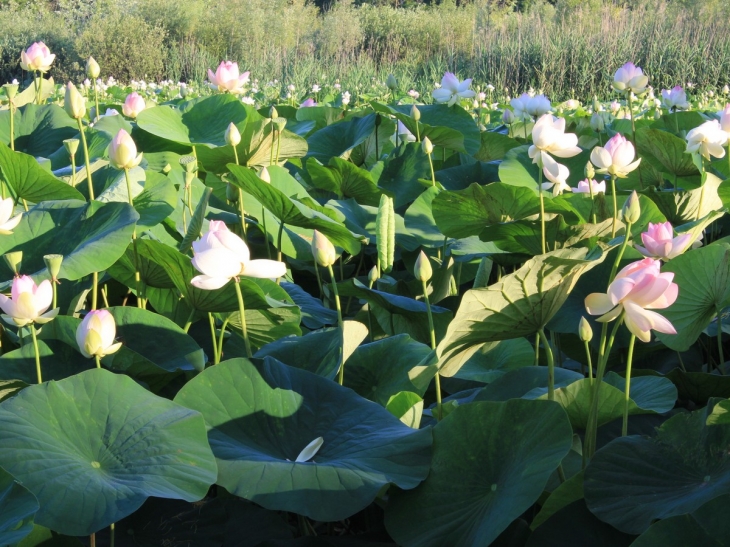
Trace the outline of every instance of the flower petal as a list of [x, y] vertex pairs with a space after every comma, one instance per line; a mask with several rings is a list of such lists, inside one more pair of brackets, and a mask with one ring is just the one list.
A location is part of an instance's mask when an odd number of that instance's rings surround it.
[[261, 259], [252, 260], [245, 263], [242, 273], [243, 276], [258, 278], [278, 278], [284, 276], [287, 268], [285, 263], [273, 260]]
[[231, 279], [226, 277], [214, 277], [206, 275], [201, 275], [195, 277], [191, 279], [191, 283], [194, 287], [205, 290], [215, 290], [221, 288]]

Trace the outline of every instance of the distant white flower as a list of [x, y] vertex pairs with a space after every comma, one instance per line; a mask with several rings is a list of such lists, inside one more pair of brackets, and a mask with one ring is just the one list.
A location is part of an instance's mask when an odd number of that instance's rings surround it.
[[450, 106], [454, 105], [460, 98], [470, 99], [475, 97], [475, 92], [469, 89], [472, 79], [467, 79], [462, 82], [452, 73], [446, 72], [441, 82], [441, 86], [432, 92], [433, 99], [440, 103], [446, 103]]
[[681, 86], [676, 86], [670, 90], [662, 90], [662, 102], [666, 108], [673, 111], [678, 110], [685, 110], [689, 108], [689, 105], [685, 91]]
[[407, 94], [414, 99], [418, 99], [420, 95], [420, 93], [419, 92], [412, 89], [410, 90], [409, 90]]
[[318, 85], [316, 84], [312, 86], [312, 92], [314, 93], [318, 93], [321, 89], [322, 88]]

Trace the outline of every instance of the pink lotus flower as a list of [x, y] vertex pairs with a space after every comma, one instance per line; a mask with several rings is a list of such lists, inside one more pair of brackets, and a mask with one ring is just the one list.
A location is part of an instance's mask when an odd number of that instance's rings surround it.
[[674, 273], [660, 273], [660, 261], [646, 258], [622, 269], [610, 285], [607, 294], [593, 293], [586, 297], [585, 303], [588, 313], [602, 316], [596, 321], [605, 322], [615, 320], [623, 311], [625, 323], [630, 332], [645, 343], [651, 340], [650, 330], [654, 330], [668, 334], [677, 334], [671, 322], [651, 309], [665, 309], [676, 301], [678, 294], [678, 285], [672, 282]]
[[685, 110], [689, 108], [689, 104], [684, 89], [680, 86], [676, 86], [670, 90], [662, 90], [662, 102], [666, 108], [674, 111], [678, 109]]
[[591, 162], [599, 168], [597, 172], [602, 173], [608, 173], [616, 176], [620, 178], [624, 178], [639, 166], [641, 159], [634, 161], [635, 151], [633, 144], [622, 136], [621, 134], [617, 133], [606, 143], [605, 147], [595, 147], [590, 155]]
[[304, 108], [305, 107], [312, 107], [317, 106], [317, 104], [314, 99], [310, 97], [300, 104], [300, 107]]
[[720, 116], [720, 125], [722, 130], [729, 134], [730, 134], [730, 103], [727, 103], [724, 109], [718, 112]]
[[475, 91], [469, 89], [472, 79], [466, 79], [461, 83], [453, 73], [446, 72], [442, 79], [440, 88], [436, 89], [432, 92], [432, 96], [437, 103], [446, 103], [450, 106], [454, 105], [460, 98], [475, 98]]
[[590, 181], [587, 179], [583, 179], [585, 180], [579, 181], [577, 188], [572, 188], [572, 193], [585, 193], [590, 194], [592, 189], [592, 193], [595, 194], [601, 193], [605, 194], [606, 190], [606, 182], [602, 180], [599, 184], [596, 180], [592, 179]]
[[646, 88], [648, 84], [648, 76], [644, 75], [642, 69], [629, 62], [624, 65], [617, 70], [614, 76], [613, 86], [617, 91], [630, 92], [637, 94], [642, 93]]
[[131, 92], [126, 98], [124, 103], [122, 107], [123, 114], [128, 117], [132, 118], [136, 118], [146, 107], [146, 103], [143, 97], [142, 97], [136, 92]]
[[577, 146], [578, 142], [578, 138], [575, 134], [569, 133], [565, 134], [565, 119], [561, 118], [555, 118], [549, 113], [540, 117], [535, 124], [532, 131], [533, 144], [528, 150], [528, 154], [535, 164], [542, 167], [546, 160], [548, 154], [563, 158], [570, 158], [580, 153], [581, 149]]
[[10, 298], [0, 293], [0, 307], [5, 314], [1, 317], [7, 322], [21, 327], [34, 322], [41, 324], [51, 321], [59, 313], [59, 308], [48, 311], [53, 299], [53, 290], [50, 280], [44, 280], [40, 285], [36, 285], [32, 278], [28, 276], [20, 276], [13, 279]]
[[200, 289], [213, 290], [223, 287], [230, 279], [240, 276], [259, 278], [277, 278], [286, 274], [286, 266], [283, 262], [261, 259], [251, 260], [249, 250], [245, 242], [238, 236], [229, 230], [223, 221], [210, 221], [209, 229], [200, 240], [193, 242], [194, 256], [191, 263], [202, 275], [194, 277], [191, 281], [192, 285]]
[[21, 67], [27, 71], [34, 71], [47, 72], [49, 69], [55, 58], [55, 54], [51, 54], [49, 48], [42, 42], [35, 42], [26, 50], [21, 52]]
[[649, 223], [647, 231], [642, 233], [641, 236], [644, 247], [635, 244], [636, 249], [645, 256], [665, 260], [669, 260], [681, 254], [688, 249], [692, 242], [692, 233], [685, 233], [673, 238], [673, 231], [671, 223], [667, 221], [668, 222], [655, 224]]
[[208, 76], [212, 89], [224, 92], [227, 91], [231, 93], [240, 93], [242, 86], [248, 82], [250, 73], [249, 70], [239, 75], [239, 68], [237, 63], [229, 61], [222, 61], [215, 73], [208, 69]]

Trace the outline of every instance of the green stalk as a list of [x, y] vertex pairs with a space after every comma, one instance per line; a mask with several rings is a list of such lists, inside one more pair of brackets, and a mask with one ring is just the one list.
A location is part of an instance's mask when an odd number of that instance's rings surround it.
[[623, 256], [629, 240], [631, 236], [630, 230], [633, 223], [627, 222], [625, 235], [621, 246], [614, 262], [609, 279], [609, 286], [613, 281], [617, 273], [620, 262]]
[[71, 158], [71, 165], [72, 169], [71, 178], [71, 186], [75, 186], [76, 182], [76, 177], [75, 179], [76, 171], [75, 158], [75, 154], [72, 154], [70, 160]]
[[554, 386], [554, 358], [552, 350], [543, 328], [542, 328], [537, 331], [545, 348], [548, 364], [548, 400], [555, 401]]
[[535, 355], [534, 366], [539, 366], [539, 351], [540, 337], [539, 333], [535, 333], [535, 343], [534, 341], [535, 348]]
[[[431, 306], [427, 290], [427, 282], [422, 280], [422, 288], [425, 302], [427, 309], [427, 313], [429, 324], [431, 346], [432, 350], [436, 350], [436, 338]], [[442, 418], [442, 398], [439, 373], [437, 370], [435, 377], [434, 376], [435, 381], [437, 409], [437, 419], [439, 422]]]
[[[243, 235], [245, 240], [247, 241], [247, 229], [245, 221], [245, 211], [243, 199], [243, 192], [241, 188], [238, 188], [238, 203], [240, 219], [242, 230]], [[239, 163], [239, 159], [236, 147], [232, 146], [234, 154], [235, 160], [236, 165], [240, 165]]]
[[35, 99], [36, 104], [41, 105], [41, 96], [42, 84], [41, 86], [42, 73], [38, 72], [38, 76], [34, 77]]
[[[340, 300], [334, 273], [332, 266], [328, 264], [327, 268], [330, 275], [332, 290], [335, 298], [335, 302], [338, 318], [338, 325], [344, 337], [344, 325], [341, 308]], [[344, 361], [340, 368], [338, 378], [338, 383], [343, 386], [344, 378]]]
[[98, 90], [96, 78], [93, 78], [93, 83], [95, 98], [95, 112], [96, 114], [95, 119], [98, 120], [100, 116], [99, 104], [98, 95]]
[[624, 406], [622, 428], [622, 436], [627, 436], [629, 403], [630, 399], [630, 389], [631, 373], [633, 354], [635, 340], [636, 336], [632, 334], [630, 338], [628, 349], [626, 374], [625, 381], [625, 387]]
[[718, 354], [720, 363], [719, 369], [721, 374], [724, 375], [725, 374], [724, 367], [725, 361], [723, 348], [722, 343], [722, 323], [721, 310], [716, 306], [717, 316], [717, 340]]
[[[280, 221], [280, 224], [278, 232], [277, 243], [277, 260], [282, 263], [282, 242], [284, 227], [283, 221]], [[281, 279], [277, 278], [277, 284], [280, 284], [280, 280]]]
[[10, 122], [10, 146], [11, 150], [15, 151], [14, 142], [14, 107], [12, 99], [9, 99]]
[[592, 222], [594, 224], [596, 224], [596, 217], [595, 208], [594, 195], [592, 187], [592, 180], [588, 180], [588, 182], [590, 197], [592, 204], [591, 212]]
[[587, 362], [589, 374], [590, 384], [593, 385], [593, 376], [592, 363], [590, 347], [588, 341], [584, 342], [585, 347]]
[[209, 312], [208, 315], [211, 334], [211, 341], [212, 343], [214, 364], [217, 364], [218, 353], [217, 346], [217, 340], [215, 332], [215, 321], [211, 312]]
[[541, 167], [539, 168], [538, 189], [540, 204], [540, 210], [541, 232], [541, 244], [542, 254], [546, 254], [546, 232], [545, 221], [544, 198], [542, 189], [543, 177], [543, 172]]
[[[97, 307], [97, 303], [98, 281], [98, 272], [92, 272], [92, 296], [91, 309], [96, 311]], [[54, 284], [54, 297], [55, 295], [55, 282]], [[55, 300], [54, 302], [54, 308], [55, 306]]]
[[[632, 141], [634, 146], [634, 150], [638, 152], [636, 141], [636, 133], [635, 122], [631, 98], [632, 92], [628, 90], [627, 95], [627, 99], [629, 107], [630, 115], [632, 130]], [[639, 165], [639, 180], [641, 189], [643, 190], [643, 184], [641, 172], [641, 168]]]
[[[133, 249], [135, 269], [135, 282], [137, 294], [137, 307], [142, 307], [143, 300], [142, 293], [141, 280], [137, 247], [136, 225], [135, 227], [132, 236]], [[129, 174], [129, 169], [125, 168], [124, 171], [128, 194], [129, 203], [133, 208], [133, 200], [131, 186], [131, 182]]]
[[431, 155], [429, 152], [428, 157], [430, 167], [432, 183], [432, 186], [436, 186], [435, 174]]
[[700, 155], [700, 163], [702, 167], [700, 174], [701, 174], [701, 190], [696, 219], [699, 220], [701, 214], [704, 197], [705, 189], [705, 181], [706, 179], [704, 165], [704, 159]]
[[97, 368], [102, 368], [101, 366], [100, 357], [97, 355], [94, 356], [96, 365]]
[[247, 330], [245, 315], [244, 301], [238, 281], [234, 278], [234, 283], [235, 285], [238, 302], [241, 321], [241, 329], [244, 340], [246, 354], [249, 359], [252, 358], [252, 353], [248, 337]]
[[[93, 188], [92, 178], [90, 166], [90, 160], [88, 147], [83, 125], [81, 118], [77, 118], [77, 123], [80, 134], [84, 152], [85, 165], [88, 185], [89, 195], [90, 201], [95, 199]], [[130, 195], [130, 202], [131, 200], [131, 193]]]
[[229, 321], [229, 318], [225, 318], [223, 323], [221, 327], [221, 331], [218, 342], [218, 352], [216, 358], [215, 364], [219, 363], [221, 359], [225, 332], [227, 325]]
[[613, 202], [613, 213], [612, 232], [611, 237], [614, 238], [616, 234], [616, 226], [618, 218], [617, 200], [616, 189], [615, 183], [616, 177], [615, 175], [611, 175], [611, 182]]
[[196, 308], [191, 308], [191, 311], [189, 315], [183, 328], [184, 332], [188, 332], [192, 324], [194, 315], [196, 310], [194, 309]]
[[272, 258], [268, 240], [268, 236], [266, 224], [265, 210], [262, 205], [261, 216], [262, 222], [261, 222], [265, 243], [267, 254], [267, 258], [270, 259]]
[[42, 377], [39, 348], [37, 338], [36, 331], [34, 323], [30, 323], [30, 327], [34, 349], [35, 359], [37, 378], [38, 384], [42, 384]]

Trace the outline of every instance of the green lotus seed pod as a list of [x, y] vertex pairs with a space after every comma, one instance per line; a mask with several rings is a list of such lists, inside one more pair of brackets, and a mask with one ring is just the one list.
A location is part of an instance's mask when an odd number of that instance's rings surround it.
[[80, 143], [79, 139], [65, 139], [63, 142], [65, 148], [70, 157], [75, 155], [78, 149]]
[[63, 259], [63, 255], [57, 254], [50, 254], [48, 255], [44, 255], [43, 259], [46, 266], [53, 280], [57, 279], [62, 263]]
[[9, 268], [13, 271], [16, 276], [19, 275], [20, 270], [22, 261], [23, 253], [22, 251], [13, 251], [15, 252], [10, 252], [3, 255], [5, 261]]

